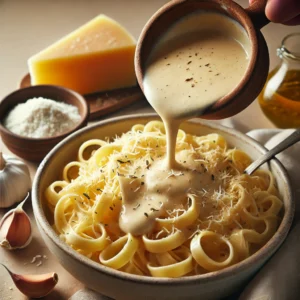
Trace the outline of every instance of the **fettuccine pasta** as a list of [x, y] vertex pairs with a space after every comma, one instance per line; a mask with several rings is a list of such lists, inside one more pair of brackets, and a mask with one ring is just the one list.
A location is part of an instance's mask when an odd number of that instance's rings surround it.
[[69, 163], [63, 168], [61, 179], [52, 183], [45, 191], [47, 203], [54, 216], [54, 228], [62, 239], [75, 250], [95, 261], [109, 267], [133, 274], [158, 277], [175, 277], [188, 276], [220, 270], [247, 258], [264, 245], [274, 234], [280, 221], [279, 214], [283, 207], [272, 175], [269, 171], [259, 170], [250, 176], [242, 173], [252, 160], [241, 150], [228, 148], [225, 138], [218, 134], [211, 134], [204, 136], [194, 136], [180, 130], [177, 137], [176, 150], [176, 159], [178, 166], [173, 170], [166, 170], [164, 163], [166, 152], [166, 138], [163, 123], [154, 120], [145, 125], [140, 124], [133, 126], [132, 130], [111, 141], [105, 141], [96, 139], [85, 141], [78, 150], [78, 159]]

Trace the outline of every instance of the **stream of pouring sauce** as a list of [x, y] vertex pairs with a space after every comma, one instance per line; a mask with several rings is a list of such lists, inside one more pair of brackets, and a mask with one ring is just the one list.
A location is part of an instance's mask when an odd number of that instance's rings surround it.
[[[181, 159], [175, 159], [176, 139], [180, 123], [184, 120], [200, 115], [208, 107], [233, 90], [241, 80], [248, 65], [248, 56], [251, 46], [245, 31], [239, 24], [224, 15], [218, 13], [201, 11], [187, 16], [178, 22], [161, 37], [147, 62], [145, 75], [143, 83], [146, 98], [162, 119], [166, 130], [167, 146], [167, 154], [165, 160], [154, 163], [149, 169], [145, 170], [143, 188], [136, 192], [135, 183], [124, 179], [119, 180], [123, 197], [123, 211], [120, 217], [120, 226], [123, 231], [138, 235], [145, 234], [152, 230], [156, 218], [163, 215], [166, 210], [182, 206], [186, 201], [189, 192], [210, 186], [211, 189], [217, 188], [218, 181], [211, 182], [210, 178], [211, 174], [193, 170], [194, 161], [190, 161], [188, 154], [181, 154]], [[168, 176], [173, 173], [183, 174], [179, 176]]]

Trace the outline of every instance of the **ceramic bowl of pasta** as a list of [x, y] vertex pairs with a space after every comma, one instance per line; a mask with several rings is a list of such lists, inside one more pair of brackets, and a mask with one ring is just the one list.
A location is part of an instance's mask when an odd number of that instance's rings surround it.
[[242, 133], [209, 122], [196, 120], [183, 123], [178, 134], [175, 152], [177, 165], [174, 169], [165, 169], [166, 147], [166, 138], [163, 124], [154, 114], [130, 116], [106, 120], [72, 134], [55, 147], [42, 162], [35, 178], [33, 189], [33, 207], [39, 229], [47, 245], [65, 268], [88, 287], [114, 299], [207, 299], [218, 299], [234, 293], [257, 272], [282, 244], [291, 225], [294, 211], [294, 204], [286, 171], [278, 161], [274, 160], [250, 176], [243, 173], [247, 166], [267, 150]]

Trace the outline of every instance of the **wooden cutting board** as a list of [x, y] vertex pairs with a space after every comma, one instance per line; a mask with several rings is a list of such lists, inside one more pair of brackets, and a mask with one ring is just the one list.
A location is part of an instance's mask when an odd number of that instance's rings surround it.
[[[89, 120], [93, 120], [110, 113], [114, 112], [135, 102], [145, 99], [143, 94], [138, 85], [134, 87], [114, 90], [105, 92], [97, 93], [93, 94], [83, 95], [87, 102], [89, 106], [90, 111], [90, 115]], [[31, 81], [30, 74], [26, 74], [20, 81], [19, 88], [31, 87]]]

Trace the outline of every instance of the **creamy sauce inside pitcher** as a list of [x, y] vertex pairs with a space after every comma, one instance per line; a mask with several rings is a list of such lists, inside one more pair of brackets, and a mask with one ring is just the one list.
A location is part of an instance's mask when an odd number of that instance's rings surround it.
[[[183, 166], [175, 160], [176, 139], [179, 126], [182, 121], [200, 115], [205, 109], [233, 90], [241, 80], [247, 68], [249, 62], [248, 58], [251, 48], [246, 32], [237, 22], [219, 13], [201, 11], [190, 15], [182, 19], [174, 25], [162, 36], [152, 52], [146, 66], [146, 70], [143, 84], [146, 98], [162, 119], [165, 125], [167, 141], [167, 154], [164, 160], [153, 165], [151, 169], [146, 171], [144, 188], [135, 193], [130, 193], [134, 188], [130, 186], [130, 182], [120, 182], [124, 201], [124, 211], [120, 218], [120, 225], [123, 231], [138, 235], [149, 232], [152, 228], [156, 218], [162, 215], [165, 210], [183, 203], [187, 197], [187, 191], [199, 188], [199, 185], [216, 185], [217, 183], [210, 180], [209, 174], [193, 172], [193, 160]], [[140, 213], [144, 209], [136, 210], [132, 209], [138, 205], [148, 206], [149, 200], [153, 207], [153, 212], [146, 217]], [[169, 172], [183, 173], [179, 176], [168, 176]], [[188, 161], [188, 155], [181, 160]]]

